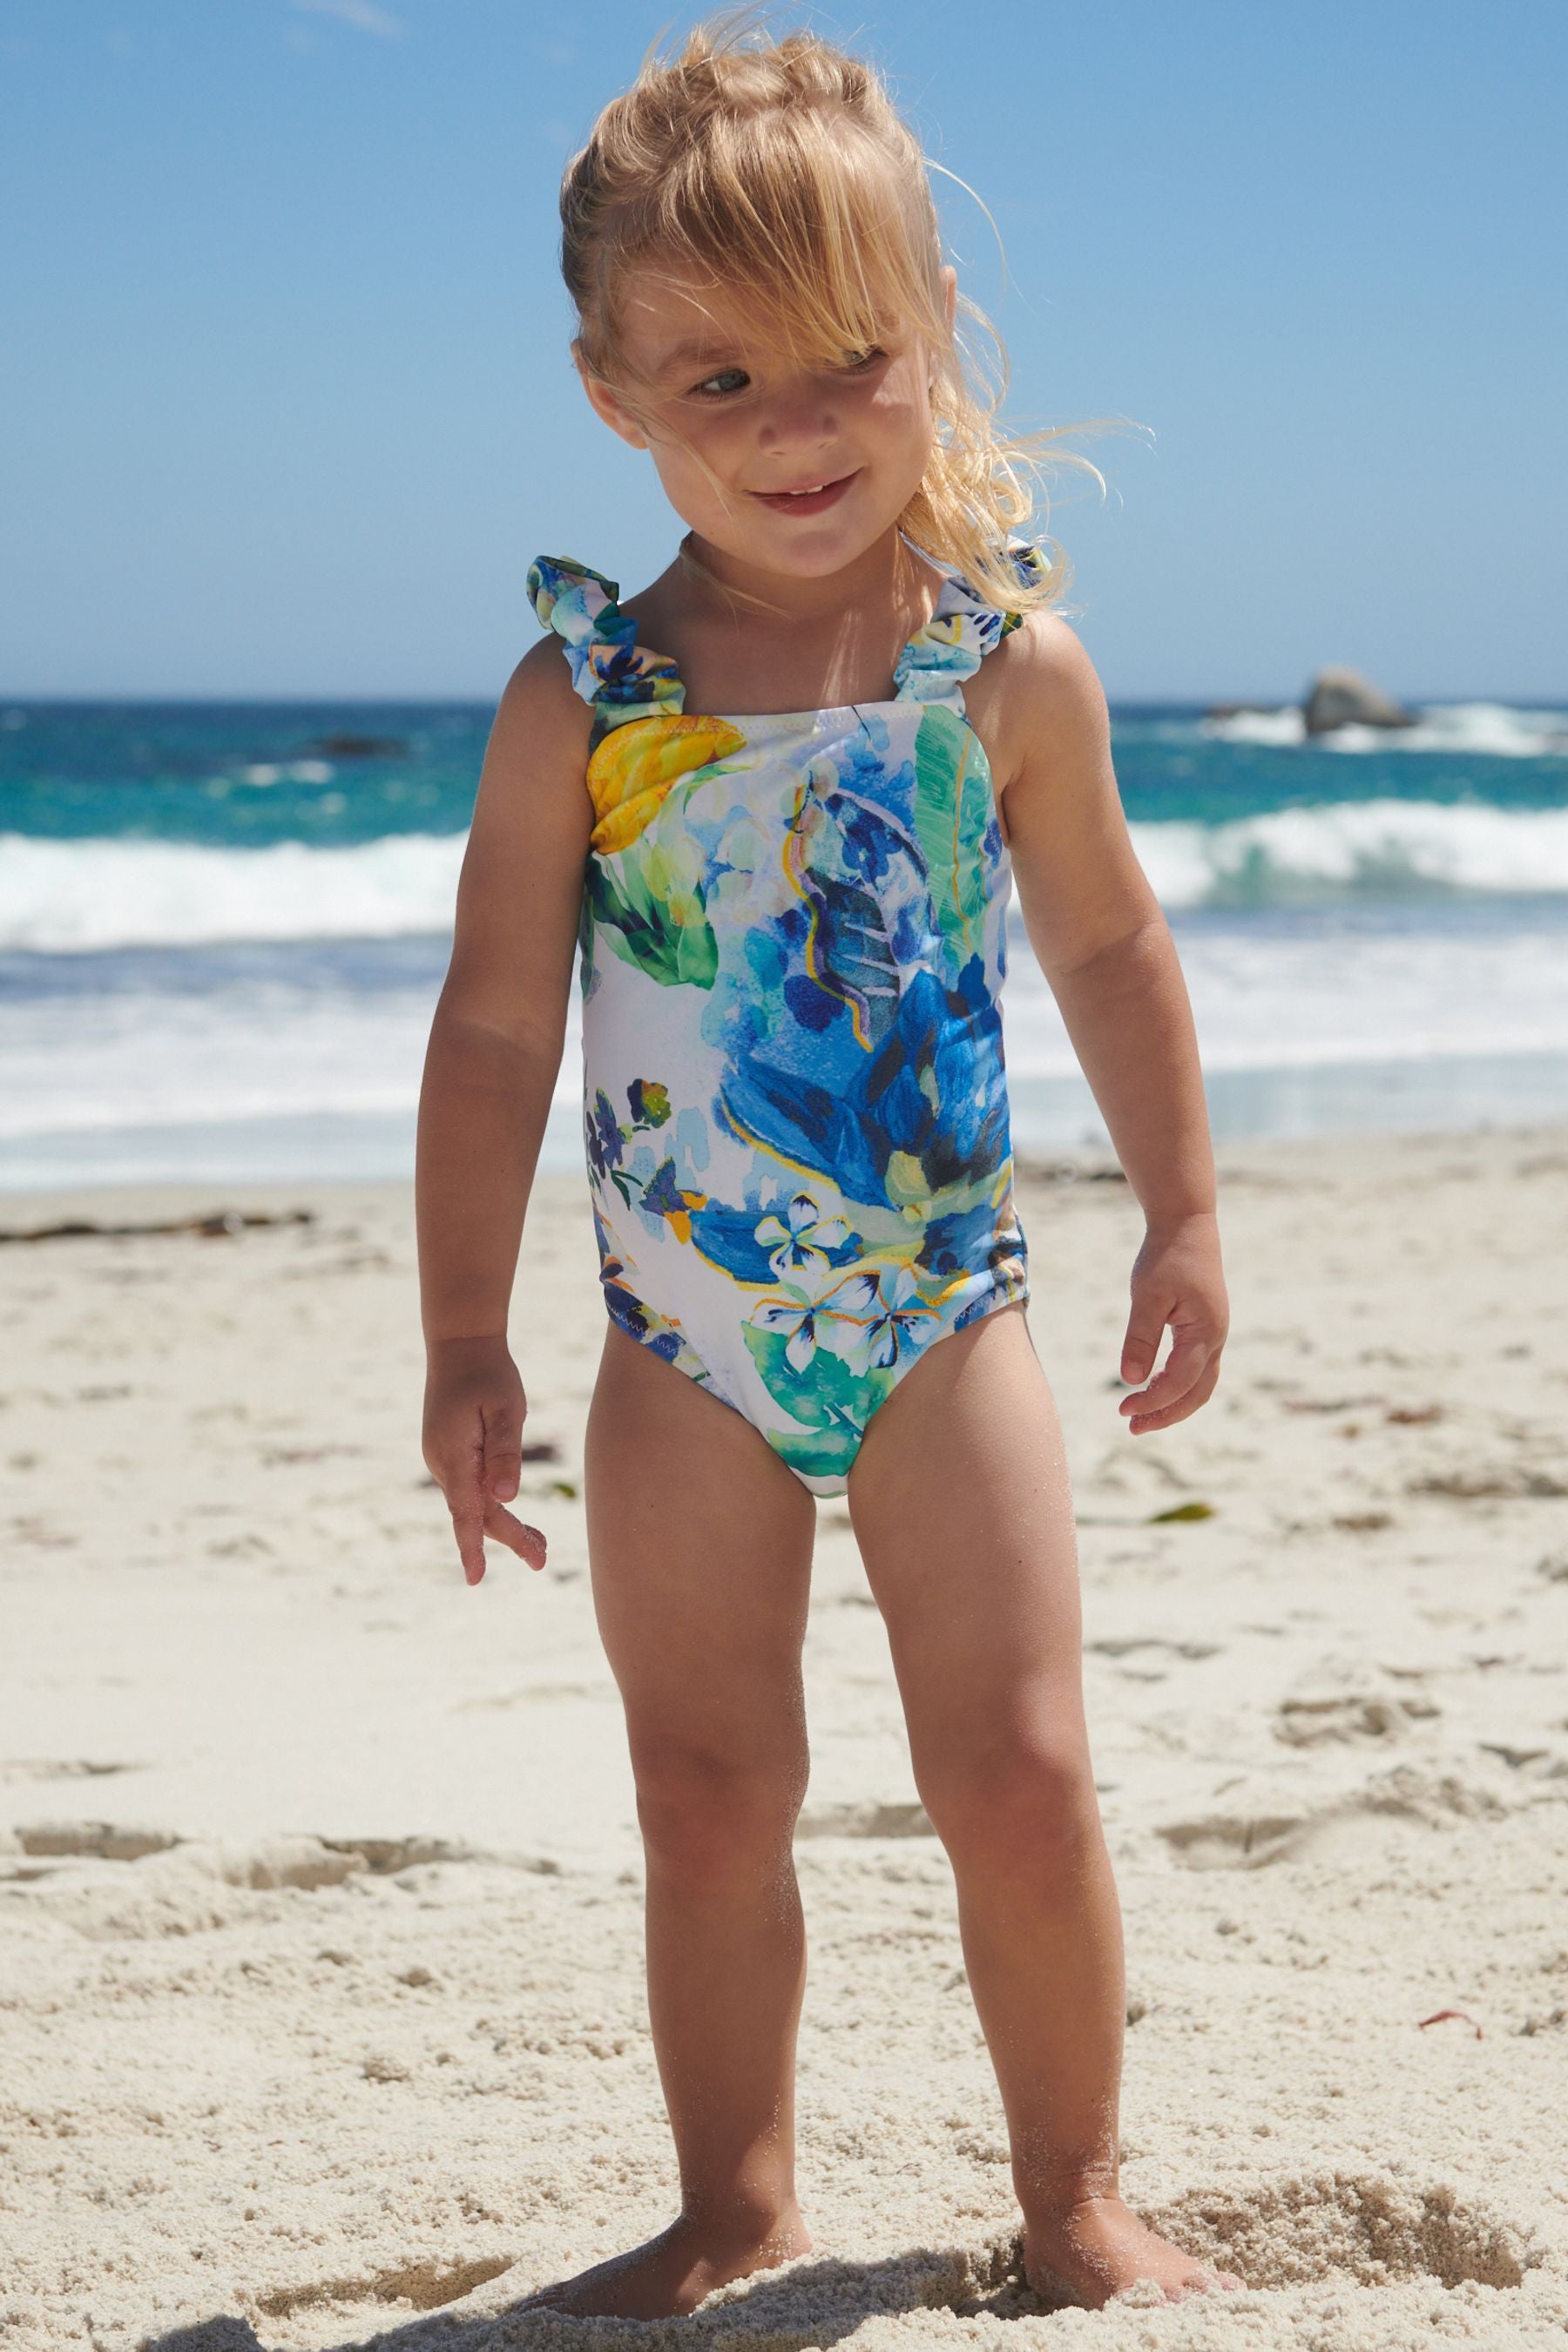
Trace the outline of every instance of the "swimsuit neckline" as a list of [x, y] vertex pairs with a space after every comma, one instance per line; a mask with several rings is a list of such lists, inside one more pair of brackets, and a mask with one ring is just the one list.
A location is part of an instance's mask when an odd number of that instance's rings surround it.
[[866, 713], [909, 709], [913, 697], [895, 696], [890, 698], [867, 699], [854, 704], [828, 705], [815, 709], [770, 712], [720, 712], [681, 713], [700, 723], [727, 724], [742, 727], [758, 727], [781, 720], [802, 720], [859, 716]]
[[[687, 714], [684, 684], [675, 661], [639, 643], [637, 622], [618, 605], [619, 583], [572, 559], [540, 555], [529, 568], [528, 590], [538, 618], [563, 638], [576, 692], [595, 708], [595, 742], [614, 727], [655, 717], [740, 727], [850, 716], [940, 701], [963, 713], [963, 682], [1024, 615], [988, 604], [956, 570], [925, 555], [942, 577], [933, 613], [906, 643], [894, 667], [895, 696], [866, 702], [769, 713]], [[1026, 541], [1011, 541], [1006, 551], [1022, 584], [1043, 581], [1047, 571], [1037, 550]]]

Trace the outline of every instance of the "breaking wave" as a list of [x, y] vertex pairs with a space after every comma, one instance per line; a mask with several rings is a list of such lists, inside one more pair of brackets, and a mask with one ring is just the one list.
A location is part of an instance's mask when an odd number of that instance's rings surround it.
[[[0, 835], [0, 950], [63, 953], [135, 946], [197, 946], [228, 941], [392, 938], [448, 931], [466, 834], [388, 835], [363, 845], [316, 848], [290, 841], [252, 850], [124, 838], [65, 840]], [[1207, 825], [1194, 819], [1132, 823], [1134, 847], [1162, 903], [1169, 908], [1283, 904], [1340, 897], [1568, 893], [1568, 808], [1502, 809], [1479, 803], [1443, 803], [1387, 798], [1285, 808]]]
[[[1315, 749], [1349, 754], [1396, 751], [1534, 759], [1568, 756], [1568, 713], [1561, 709], [1528, 709], [1499, 703], [1480, 702], [1420, 707], [1414, 727], [1391, 729], [1352, 724], [1311, 739]], [[1289, 705], [1271, 709], [1246, 709], [1200, 721], [1200, 732], [1210, 740], [1286, 748], [1307, 741], [1302, 709]]]

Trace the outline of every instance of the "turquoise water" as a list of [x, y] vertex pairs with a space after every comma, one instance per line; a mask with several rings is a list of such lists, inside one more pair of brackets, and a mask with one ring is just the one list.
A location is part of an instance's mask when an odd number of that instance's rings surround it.
[[[468, 704], [73, 704], [0, 703], [0, 1186], [100, 1181], [407, 1173], [424, 1040], [448, 954], [452, 898], [491, 713]], [[1568, 1114], [1568, 709], [1432, 705], [1400, 736], [1352, 730], [1309, 745], [1291, 709], [1208, 722], [1195, 708], [1146, 707], [1112, 712], [1118, 777], [1135, 846], [1173, 925], [1192, 992], [1215, 1131], [1233, 1135], [1396, 1126], [1447, 1129]], [[1020, 925], [1007, 983], [1006, 1047], [1018, 1142], [1045, 1148], [1105, 1137]], [[574, 1035], [546, 1146], [546, 1164], [579, 1163]]]
[[[319, 847], [355, 846], [390, 835], [456, 833], [468, 824], [491, 712], [475, 704], [111, 704], [13, 705], [0, 711], [0, 832], [56, 840], [142, 838], [239, 849], [296, 840]], [[1531, 713], [1482, 704], [1451, 707], [1474, 717], [1447, 726], [1447, 742], [1407, 749], [1397, 735], [1370, 741], [1357, 730], [1352, 756], [1331, 738], [1309, 745], [1267, 741], [1268, 725], [1236, 720], [1232, 736], [1205, 731], [1197, 709], [1144, 705], [1114, 712], [1118, 776], [1129, 820], [1217, 825], [1264, 813], [1389, 799], [1523, 812], [1562, 810], [1568, 792], [1568, 709]], [[326, 739], [345, 734], [397, 744], [398, 750], [344, 760], [321, 749]]]

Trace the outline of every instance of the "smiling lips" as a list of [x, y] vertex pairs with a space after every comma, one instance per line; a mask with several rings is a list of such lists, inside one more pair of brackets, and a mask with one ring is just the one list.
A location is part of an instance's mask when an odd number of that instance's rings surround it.
[[857, 477], [857, 471], [826, 482], [782, 492], [752, 492], [760, 502], [779, 512], [805, 516], [823, 511], [838, 499]]

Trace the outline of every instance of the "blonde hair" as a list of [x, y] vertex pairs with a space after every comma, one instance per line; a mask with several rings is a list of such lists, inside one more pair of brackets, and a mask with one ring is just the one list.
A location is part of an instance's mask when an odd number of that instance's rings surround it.
[[832, 362], [884, 341], [894, 324], [911, 325], [932, 351], [934, 436], [928, 465], [898, 527], [921, 550], [960, 571], [981, 599], [1000, 611], [1025, 612], [1059, 601], [1070, 573], [1065, 555], [1043, 540], [1039, 567], [1022, 581], [1007, 542], [1045, 504], [1041, 473], [1047, 459], [1099, 472], [1085, 457], [1054, 449], [1064, 428], [1014, 435], [996, 417], [1007, 380], [1006, 354], [984, 314], [961, 294], [958, 310], [988, 335], [995, 355], [988, 382], [962, 334], [948, 328], [942, 294], [941, 236], [923, 153], [873, 67], [804, 30], [770, 39], [748, 8], [699, 24], [672, 57], [650, 48], [632, 86], [601, 110], [585, 145], [568, 163], [561, 188], [562, 271], [579, 318], [579, 362], [636, 413], [646, 385], [618, 338], [618, 309], [626, 286], [643, 273], [716, 287], [765, 312], [770, 339], [806, 362]]

